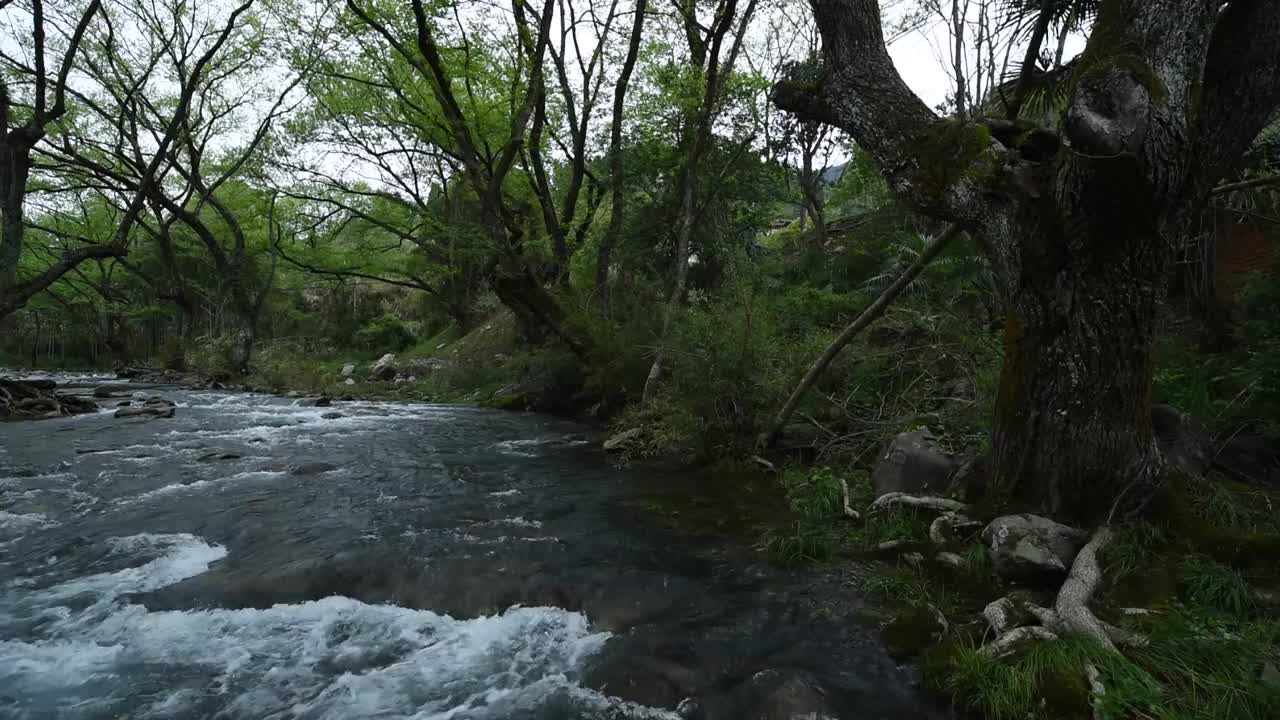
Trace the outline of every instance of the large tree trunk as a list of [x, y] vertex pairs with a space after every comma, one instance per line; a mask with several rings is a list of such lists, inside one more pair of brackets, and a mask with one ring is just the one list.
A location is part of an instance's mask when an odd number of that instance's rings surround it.
[[1004, 359], [994, 412], [993, 445], [995, 475], [989, 487], [1015, 504], [1063, 519], [1087, 524], [1136, 509], [1151, 497], [1164, 469], [1151, 430], [1153, 340], [1158, 304], [1164, 295], [1163, 277], [1169, 265], [1154, 239], [1103, 235], [1076, 237], [1080, 245], [1104, 250], [1073, 257], [1065, 240], [1036, 239], [1045, 248], [1057, 247], [1056, 262], [1027, 263], [1007, 308]]
[[811, 0], [823, 39], [826, 76], [818, 86], [782, 83], [774, 97], [784, 109], [844, 128], [880, 165], [893, 189], [925, 213], [963, 224], [980, 238], [1001, 281], [1007, 312], [1005, 364], [996, 401], [994, 431], [995, 475], [990, 486], [1000, 495], [1065, 519], [1096, 522], [1141, 508], [1161, 483], [1165, 471], [1151, 432], [1152, 340], [1175, 245], [1211, 189], [1234, 164], [1280, 104], [1280, 56], [1273, 45], [1280, 34], [1280, 2], [1207, 3], [1202, 0], [1103, 0], [1075, 74], [1061, 130], [1029, 130], [1009, 121], [986, 121], [984, 126], [939, 118], [904, 85], [885, 49], [876, 0]]
[[17, 266], [22, 250], [24, 227], [23, 204], [31, 162], [28, 148], [14, 145], [20, 141], [11, 137], [0, 139], [0, 290], [12, 287], [17, 280]]

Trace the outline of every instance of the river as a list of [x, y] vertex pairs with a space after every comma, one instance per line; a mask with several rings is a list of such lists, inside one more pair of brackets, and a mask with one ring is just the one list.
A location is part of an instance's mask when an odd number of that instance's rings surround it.
[[340, 401], [322, 408], [268, 395], [148, 389], [117, 383], [120, 394], [159, 394], [179, 405], [174, 419], [114, 419], [110, 401], [99, 414], [0, 425], [0, 718], [414, 718], [427, 719], [674, 718], [683, 699], [685, 716], [712, 719], [773, 718], [818, 701], [831, 718], [942, 718], [864, 627], [820, 613], [797, 576], [769, 568], [750, 546], [749, 515], [776, 507], [776, 499], [745, 488], [727, 490], [711, 475], [612, 466], [590, 428], [550, 417], [449, 406]]

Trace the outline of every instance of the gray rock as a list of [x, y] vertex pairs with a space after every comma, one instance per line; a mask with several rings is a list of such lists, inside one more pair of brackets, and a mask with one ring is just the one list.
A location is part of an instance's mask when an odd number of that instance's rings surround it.
[[103, 399], [109, 399], [115, 397], [115, 389], [109, 386], [98, 386], [93, 389], [92, 394], [94, 398]]
[[1020, 514], [996, 518], [983, 530], [982, 537], [991, 550], [994, 567], [998, 574], [1011, 577], [1066, 573], [1079, 550], [1088, 541], [1088, 534], [1079, 530], [1036, 515]]
[[872, 479], [877, 497], [892, 492], [901, 492], [915, 495], [937, 493], [945, 490], [953, 470], [953, 462], [940, 448], [935, 437], [926, 430], [898, 434], [890, 443], [873, 472]]
[[643, 428], [633, 428], [617, 434], [607, 439], [603, 444], [603, 450], [610, 452], [620, 451], [626, 449], [635, 443], [643, 433]]
[[963, 557], [953, 552], [940, 552], [935, 556], [935, 560], [939, 565], [956, 570], [960, 570], [964, 568], [965, 562]]
[[343, 366], [339, 374], [343, 377], [348, 377], [354, 373], [356, 365], [349, 363]]
[[321, 415], [321, 418], [327, 420], [340, 419], [346, 417], [343, 413], [334, 411], [336, 412], [328, 412]]
[[349, 385], [353, 385], [355, 384], [355, 380], [351, 378], [347, 378], [344, 382], [344, 384]]
[[328, 396], [323, 396], [317, 399], [311, 404], [315, 407], [328, 407], [332, 405], [332, 401]]
[[398, 375], [399, 371], [395, 361], [396, 356], [391, 353], [387, 353], [380, 358], [370, 370], [370, 379], [376, 381], [391, 381]]

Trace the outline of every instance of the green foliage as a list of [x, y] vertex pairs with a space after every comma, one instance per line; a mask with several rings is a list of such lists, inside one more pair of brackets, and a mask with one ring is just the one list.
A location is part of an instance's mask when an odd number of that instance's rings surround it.
[[354, 339], [356, 346], [362, 349], [375, 352], [397, 352], [405, 350], [416, 342], [415, 336], [406, 323], [394, 314], [387, 313], [366, 324], [355, 334]]
[[1183, 592], [1188, 601], [1197, 605], [1237, 615], [1246, 615], [1256, 607], [1254, 591], [1239, 571], [1221, 564], [1203, 555], [1189, 555], [1183, 559], [1179, 571]]
[[833, 552], [833, 535], [830, 528], [803, 520], [798, 520], [786, 525], [770, 528], [765, 532], [762, 545], [771, 563], [784, 567], [793, 567], [830, 558]]

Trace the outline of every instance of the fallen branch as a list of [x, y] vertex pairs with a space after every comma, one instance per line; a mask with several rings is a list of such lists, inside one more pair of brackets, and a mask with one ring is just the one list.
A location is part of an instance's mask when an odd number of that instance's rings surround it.
[[868, 513], [873, 513], [891, 508], [904, 507], [919, 509], [933, 510], [943, 512], [962, 512], [970, 508], [967, 504], [948, 498], [921, 496], [915, 496], [899, 492], [892, 492], [879, 497], [868, 507]]
[[882, 315], [896, 298], [946, 247], [961, 231], [959, 224], [952, 224], [928, 246], [900, 276], [838, 336], [810, 368], [774, 418], [768, 429], [759, 439], [759, 447], [769, 448], [776, 442], [778, 434], [794, 412], [802, 399], [848, 343], [863, 330]]

